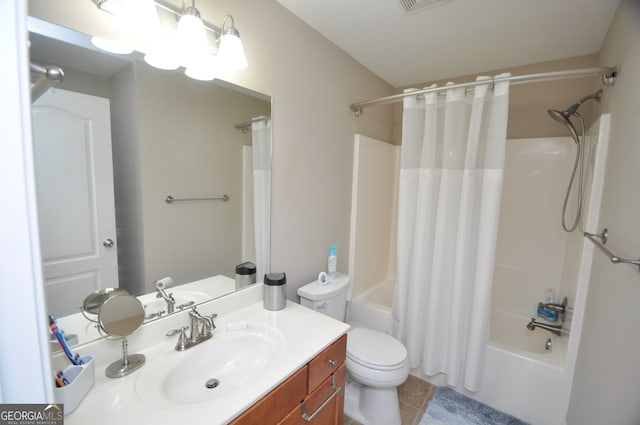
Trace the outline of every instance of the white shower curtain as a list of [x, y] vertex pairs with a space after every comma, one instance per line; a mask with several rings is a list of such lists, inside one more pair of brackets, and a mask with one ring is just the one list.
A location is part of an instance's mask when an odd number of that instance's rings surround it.
[[256, 276], [258, 281], [262, 281], [264, 274], [270, 272], [270, 216], [271, 172], [271, 122], [269, 118], [254, 120], [251, 125], [252, 135], [253, 168], [254, 230], [255, 244]]
[[419, 367], [427, 375], [445, 374], [447, 384], [453, 386], [463, 385], [469, 390], [478, 391], [481, 379], [483, 354], [489, 331], [491, 291], [503, 175], [509, 88], [508, 82], [497, 83], [492, 91], [488, 83], [477, 86], [467, 95], [464, 88], [449, 88], [444, 99], [433, 93], [405, 98], [403, 117], [398, 222], [398, 281], [393, 311], [394, 335], [406, 345], [411, 368]]

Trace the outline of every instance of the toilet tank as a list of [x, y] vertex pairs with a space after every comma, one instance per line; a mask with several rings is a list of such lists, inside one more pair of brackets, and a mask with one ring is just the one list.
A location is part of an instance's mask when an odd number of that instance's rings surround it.
[[326, 285], [321, 285], [318, 281], [314, 281], [297, 289], [297, 293], [300, 297], [300, 302], [302, 305], [344, 322], [345, 316], [347, 290], [349, 282], [349, 275], [337, 274], [336, 279], [328, 281]]

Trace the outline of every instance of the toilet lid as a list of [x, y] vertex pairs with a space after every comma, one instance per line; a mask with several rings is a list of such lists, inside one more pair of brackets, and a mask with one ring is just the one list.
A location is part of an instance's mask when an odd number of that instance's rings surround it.
[[347, 355], [350, 359], [366, 366], [368, 365], [382, 369], [386, 369], [403, 364], [407, 358], [407, 351], [403, 344], [394, 338], [390, 336], [380, 332], [364, 328], [354, 328], [348, 332], [347, 345]]

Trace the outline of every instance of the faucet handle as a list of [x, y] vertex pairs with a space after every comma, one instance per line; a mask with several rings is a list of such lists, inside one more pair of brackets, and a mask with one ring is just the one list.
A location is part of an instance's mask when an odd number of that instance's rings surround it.
[[185, 326], [180, 328], [171, 330], [166, 333], [166, 336], [173, 336], [179, 333], [184, 334], [184, 333], [188, 328], [189, 330], [189, 326]]
[[208, 338], [212, 336], [213, 330], [217, 328], [213, 320], [218, 316], [215, 313], [211, 315], [206, 315], [200, 316], [201, 318], [202, 327], [200, 333], [201, 338]]
[[186, 330], [189, 329], [189, 326], [185, 326], [180, 328], [171, 330], [166, 333], [166, 336], [173, 336], [179, 333], [178, 341], [176, 345], [175, 349], [179, 351], [183, 351], [186, 349], [187, 343]]

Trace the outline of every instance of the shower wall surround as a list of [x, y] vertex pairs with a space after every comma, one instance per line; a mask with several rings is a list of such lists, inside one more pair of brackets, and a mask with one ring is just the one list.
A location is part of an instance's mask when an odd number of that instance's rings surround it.
[[396, 274], [397, 198], [400, 146], [390, 144], [356, 133], [354, 143], [353, 188], [352, 190], [349, 264], [349, 274], [352, 280], [351, 292], [353, 298], [360, 296], [382, 281], [388, 279], [395, 280]]
[[[456, 389], [476, 399], [534, 424], [562, 423], [568, 405], [583, 319], [593, 248], [579, 231], [567, 235], [561, 228], [560, 217], [567, 182], [573, 165], [576, 145], [569, 137], [508, 139], [506, 150], [504, 188], [500, 213], [500, 222], [492, 296], [492, 322], [490, 340], [487, 345], [484, 367], [484, 384], [478, 392], [469, 392], [461, 387]], [[372, 319], [372, 326], [388, 326], [392, 314], [379, 306], [384, 304], [369, 298], [370, 288], [376, 286], [377, 293], [390, 282], [395, 283], [394, 269], [386, 267], [379, 254], [378, 246], [390, 246], [384, 240], [396, 225], [393, 221], [394, 214], [385, 213], [390, 205], [376, 205], [367, 195], [384, 189], [388, 182], [381, 181], [382, 177], [392, 178], [397, 186], [397, 174], [392, 171], [398, 147], [356, 135], [352, 224], [352, 251], [356, 251], [351, 263], [354, 277], [353, 299], [350, 320]], [[585, 143], [589, 154], [585, 206], [582, 228], [593, 227], [597, 224], [609, 136], [609, 115], [600, 118], [588, 131]], [[558, 296], [568, 296], [570, 307], [575, 307], [570, 336], [556, 337], [541, 330], [527, 331], [526, 324], [549, 288]], [[530, 394], [527, 398], [513, 397], [521, 382], [530, 382]], [[444, 385], [444, 379], [437, 375], [430, 377], [422, 376], [436, 385]], [[545, 340], [553, 338], [552, 351], [545, 350]], [[383, 253], [393, 259], [396, 255], [395, 248]], [[420, 371], [414, 369], [413, 374], [421, 376]], [[393, 189], [383, 197], [392, 196]], [[388, 167], [383, 173], [379, 170], [384, 166]], [[546, 406], [543, 412], [539, 409], [540, 405]]]

